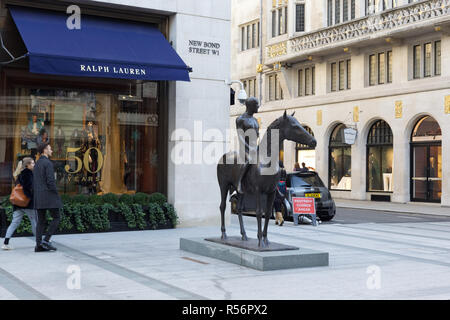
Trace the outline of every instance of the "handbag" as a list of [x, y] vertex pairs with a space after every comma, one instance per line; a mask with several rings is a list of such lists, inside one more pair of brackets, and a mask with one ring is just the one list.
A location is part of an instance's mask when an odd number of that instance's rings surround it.
[[21, 207], [25, 207], [29, 204], [31, 199], [27, 197], [24, 193], [23, 188], [21, 184], [17, 184], [13, 189], [10, 196], [10, 202], [14, 205]]

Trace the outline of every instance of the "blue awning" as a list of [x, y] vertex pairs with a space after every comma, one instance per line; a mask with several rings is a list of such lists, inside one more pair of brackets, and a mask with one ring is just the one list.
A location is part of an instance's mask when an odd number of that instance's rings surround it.
[[86, 15], [81, 14], [81, 29], [70, 30], [65, 23], [70, 15], [60, 12], [15, 6], [10, 6], [9, 9], [28, 51], [30, 68], [30, 72], [44, 74], [132, 79], [149, 80], [176, 80], [189, 81], [189, 69], [157, 28], [151, 25], [143, 23]]

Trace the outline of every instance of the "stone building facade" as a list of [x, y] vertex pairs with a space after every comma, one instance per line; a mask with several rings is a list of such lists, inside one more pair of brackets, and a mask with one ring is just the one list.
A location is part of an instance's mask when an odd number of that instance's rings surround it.
[[[409, 201], [436, 202], [444, 206], [450, 205], [450, 0], [445, 0], [366, 0], [233, 0], [232, 5], [232, 78], [242, 80], [247, 91], [261, 99], [261, 107], [257, 116], [264, 129], [287, 109], [290, 113], [296, 111], [295, 116], [319, 141], [314, 151], [285, 141], [282, 155], [286, 169], [291, 172], [296, 162], [305, 162], [307, 166], [316, 170], [335, 198], [366, 200], [381, 200], [404, 203]], [[230, 126], [234, 127], [235, 118], [246, 109], [237, 102], [231, 109]], [[350, 135], [355, 133], [357, 139], [352, 143]], [[260, 39], [254, 44], [253, 37]]]

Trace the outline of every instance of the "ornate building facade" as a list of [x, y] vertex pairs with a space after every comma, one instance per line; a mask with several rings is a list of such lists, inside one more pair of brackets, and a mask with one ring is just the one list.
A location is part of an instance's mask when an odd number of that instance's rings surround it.
[[[261, 99], [261, 107], [258, 115], [262, 128], [266, 127], [287, 109], [316, 137], [318, 144], [315, 150], [289, 142], [283, 145], [282, 157], [287, 170], [291, 171], [297, 161], [317, 171], [336, 199], [379, 200], [405, 203], [410, 201], [435, 202], [450, 207], [450, 0], [233, 0], [232, 5], [232, 78], [242, 80], [247, 92]], [[235, 118], [245, 110], [237, 101], [231, 108], [230, 126], [234, 126]]]

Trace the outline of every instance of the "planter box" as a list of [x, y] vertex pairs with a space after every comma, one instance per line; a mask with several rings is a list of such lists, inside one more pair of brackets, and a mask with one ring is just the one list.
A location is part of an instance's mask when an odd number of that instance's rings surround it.
[[[72, 218], [71, 221], [73, 225], [72, 229], [68, 230], [58, 231], [54, 234], [71, 234], [92, 233], [115, 232], [127, 231], [131, 231], [154, 230], [149, 226], [148, 206], [143, 209], [146, 214], [145, 219], [146, 223], [146, 227], [144, 229], [134, 228], [129, 228], [124, 216], [120, 213], [111, 210], [108, 212], [108, 216], [110, 224], [110, 229], [108, 230], [100, 231], [90, 228], [84, 232], [77, 231], [76, 225]], [[7, 220], [6, 214], [4, 209], [0, 207], [0, 235], [2, 238], [5, 236], [8, 225], [9, 227], [9, 223]], [[169, 221], [164, 224], [156, 226], [156, 230], [161, 229], [169, 229], [174, 228], [171, 222]], [[13, 237], [33, 236], [33, 234], [28, 232], [24, 232], [18, 233], [16, 231]]]

